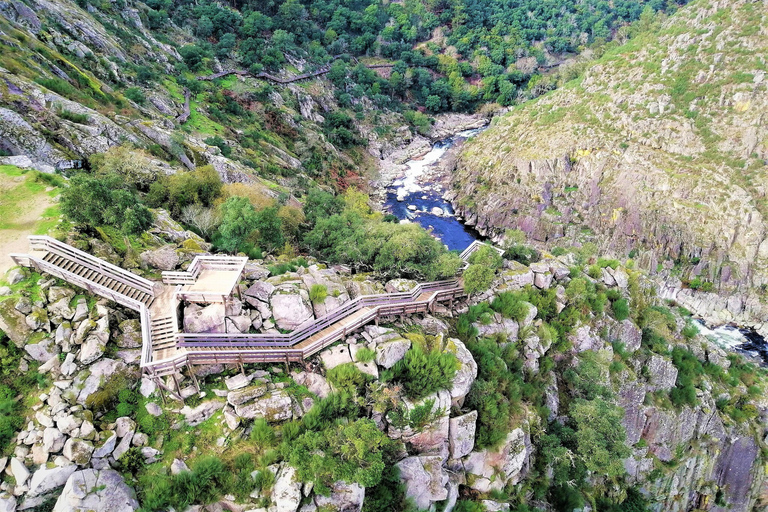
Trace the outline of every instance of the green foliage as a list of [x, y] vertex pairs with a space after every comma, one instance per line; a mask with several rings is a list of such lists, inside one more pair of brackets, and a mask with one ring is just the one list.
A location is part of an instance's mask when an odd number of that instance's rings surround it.
[[457, 501], [455, 506], [453, 510], [456, 512], [485, 512], [485, 507], [481, 503], [473, 501], [463, 499]]
[[289, 463], [297, 469], [298, 478], [302, 481], [312, 481], [315, 485], [315, 491], [321, 494], [329, 494], [331, 485], [336, 481], [340, 480], [351, 483], [357, 483], [365, 487], [371, 487], [380, 483], [385, 467], [384, 452], [392, 442], [386, 435], [378, 429], [373, 421], [366, 419], [360, 419], [347, 424], [337, 424], [322, 432], [312, 431], [305, 432], [291, 443], [290, 452], [286, 457]]
[[599, 397], [592, 400], [577, 398], [571, 406], [570, 415], [576, 427], [576, 452], [580, 457], [588, 470], [599, 474], [611, 479], [615, 479], [623, 475], [625, 471], [622, 460], [630, 455], [630, 449], [624, 444], [626, 434], [621, 422], [623, 418], [623, 410], [605, 399]]
[[679, 408], [686, 405], [693, 407], [697, 404], [696, 391], [695, 386], [700, 382], [701, 376], [705, 373], [703, 365], [691, 351], [678, 347], [674, 347], [671, 354], [673, 363], [678, 370], [677, 378], [675, 387], [670, 392], [670, 399], [675, 406]]
[[520, 323], [527, 317], [529, 310], [528, 304], [526, 303], [522, 294], [511, 292], [502, 292], [495, 297], [491, 304], [491, 308], [495, 311], [502, 314], [504, 317], [512, 319]]
[[465, 292], [470, 296], [488, 290], [492, 283], [495, 277], [495, 269], [479, 264], [472, 264], [463, 272], [463, 287]]
[[221, 136], [216, 135], [216, 136], [205, 138], [204, 142], [209, 145], [214, 146], [219, 148], [223, 156], [228, 157], [231, 155], [232, 151], [231, 147], [227, 144], [225, 140], [220, 137]]
[[344, 363], [333, 368], [327, 372], [328, 381], [333, 385], [335, 390], [352, 394], [356, 394], [361, 392], [367, 380], [367, 376], [360, 371], [354, 363]]
[[125, 97], [134, 102], [140, 105], [144, 105], [146, 102], [146, 98], [143, 92], [140, 88], [136, 87], [133, 87], [126, 89], [124, 93]]
[[124, 370], [112, 374], [107, 378], [97, 391], [89, 395], [86, 399], [85, 405], [90, 409], [100, 412], [107, 412], [118, 403], [128, 404], [122, 407], [131, 411], [131, 405], [135, 406], [138, 400], [137, 396], [129, 388], [135, 383], [136, 373], [128, 370]]
[[274, 446], [276, 443], [276, 435], [273, 427], [263, 418], [258, 418], [254, 421], [250, 435], [250, 439], [255, 442], [256, 442], [259, 447], [266, 448]]
[[320, 304], [324, 302], [327, 297], [328, 293], [327, 286], [320, 284], [313, 284], [310, 289], [309, 294], [310, 301], [314, 304]]
[[57, 113], [62, 118], [78, 124], [87, 124], [89, 118], [87, 114], [81, 114], [73, 112], [69, 110], [63, 109], [59, 109]]
[[611, 306], [614, 316], [618, 321], [622, 321], [629, 318], [629, 305], [627, 299], [622, 298], [612, 302]]
[[200, 205], [209, 208], [221, 194], [223, 186], [219, 175], [212, 166], [201, 166], [193, 171], [181, 172], [168, 176], [162, 177], [151, 184], [147, 197], [147, 202], [150, 206], [166, 208], [175, 217], [179, 217], [184, 207], [191, 205]]
[[70, 181], [70, 185], [62, 191], [60, 198], [60, 207], [64, 217], [76, 224], [92, 229], [105, 225], [117, 228], [127, 234], [137, 234], [148, 228], [152, 221], [152, 214], [139, 200], [137, 195], [121, 177], [113, 174], [98, 176], [91, 175], [84, 173], [77, 173]]
[[441, 389], [447, 389], [451, 387], [453, 378], [458, 368], [458, 361], [452, 353], [442, 353], [435, 349], [430, 350], [423, 347], [415, 342], [405, 355], [406, 356], [392, 368], [394, 379], [400, 382], [405, 392], [410, 399], [417, 400], [423, 398]]
[[521, 244], [513, 244], [505, 250], [503, 257], [509, 260], [513, 260], [527, 266], [538, 261], [541, 257], [539, 252], [535, 249]]
[[219, 458], [212, 456], [207, 456], [199, 459], [192, 465], [191, 471], [182, 472], [176, 475], [164, 475], [152, 473], [145, 473], [140, 480], [142, 492], [142, 509], [148, 511], [165, 511], [172, 507], [177, 510], [183, 510], [194, 504], [209, 504], [219, 499], [231, 488], [231, 473]]
[[688, 321], [685, 326], [681, 331], [681, 333], [687, 340], [691, 340], [698, 334], [699, 330], [696, 324], [691, 321]]
[[375, 359], [376, 353], [375, 351], [367, 347], [361, 347], [356, 351], [355, 357], [357, 361], [365, 363], [373, 361]]
[[219, 230], [221, 237], [219, 244], [223, 250], [230, 252], [235, 252], [244, 247], [247, 240], [254, 232], [257, 228], [257, 213], [250, 201], [243, 197], [234, 196], [229, 198], [221, 205], [222, 221]]
[[502, 266], [503, 262], [503, 258], [491, 245], [484, 244], [468, 257], [468, 261], [470, 264], [481, 265], [496, 270]]

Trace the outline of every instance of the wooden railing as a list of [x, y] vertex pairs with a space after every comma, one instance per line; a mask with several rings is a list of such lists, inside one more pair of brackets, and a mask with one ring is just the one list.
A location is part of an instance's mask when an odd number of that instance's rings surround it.
[[237, 271], [242, 271], [247, 261], [247, 257], [217, 256], [196, 256], [186, 271], [179, 272], [171, 271], [166, 271], [162, 272], [163, 284], [194, 284], [202, 270]]
[[61, 256], [123, 284], [130, 286], [150, 295], [151, 297], [155, 297], [154, 283], [135, 274], [75, 248], [48, 236], [29, 236], [30, 246], [32, 250], [48, 252]]
[[486, 245], [492, 248], [500, 254], [500, 255], [504, 255], [504, 250], [482, 241], [475, 240], [460, 254], [460, 258], [466, 262], [468, 262], [470, 256], [479, 249], [483, 246]]

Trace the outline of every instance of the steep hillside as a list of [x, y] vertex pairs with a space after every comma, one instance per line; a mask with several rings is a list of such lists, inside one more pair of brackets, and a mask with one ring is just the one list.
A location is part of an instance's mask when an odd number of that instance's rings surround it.
[[765, 118], [768, 108], [765, 53], [768, 48], [766, 2], [731, 1], [698, 1], [680, 10], [661, 25], [649, 18], [642, 20], [647, 30], [603, 57], [582, 76], [563, 88], [514, 109], [483, 134], [467, 144], [457, 164], [452, 193], [457, 209], [482, 232], [500, 240], [508, 229], [522, 229], [530, 239], [553, 246], [595, 242], [604, 250], [634, 257], [649, 271], [666, 270], [679, 287], [690, 282], [693, 287], [725, 294], [749, 288], [755, 292], [728, 305], [738, 315], [745, 307], [760, 311], [757, 299], [768, 285], [765, 184], [767, 155]]

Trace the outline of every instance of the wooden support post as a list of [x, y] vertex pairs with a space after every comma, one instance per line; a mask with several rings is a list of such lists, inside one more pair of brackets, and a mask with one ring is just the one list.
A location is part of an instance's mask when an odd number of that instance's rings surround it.
[[286, 352], [284, 355], [285, 360], [284, 361], [285, 363], [286, 375], [288, 375], [290, 374], [289, 361], [288, 355]]
[[197, 379], [194, 372], [194, 368], [192, 364], [190, 363], [189, 362], [187, 366], [191, 379], [192, 377], [193, 383], [198, 393], [200, 393], [200, 387]]
[[245, 376], [244, 365], [243, 366], [242, 354], [238, 354], [238, 362], [241, 374], [244, 376]]
[[377, 310], [376, 312], [375, 321], [374, 319], [376, 327], [380, 326], [379, 325], [379, 310]]
[[173, 381], [174, 381], [177, 393], [181, 396], [181, 390], [179, 381], [177, 376], [177, 372], [175, 370], [174, 373], [172, 375]]

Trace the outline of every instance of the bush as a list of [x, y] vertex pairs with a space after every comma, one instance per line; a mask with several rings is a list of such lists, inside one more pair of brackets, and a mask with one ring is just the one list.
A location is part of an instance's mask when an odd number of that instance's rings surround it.
[[362, 347], [358, 349], [355, 355], [357, 361], [365, 363], [370, 362], [374, 360], [376, 355], [375, 351], [370, 349], [367, 347]]
[[336, 390], [343, 392], [349, 393], [353, 395], [361, 392], [363, 387], [367, 381], [366, 375], [361, 372], [353, 363], [344, 363], [333, 368], [327, 372], [328, 381], [333, 385]]
[[611, 306], [615, 317], [617, 321], [622, 321], [628, 318], [630, 313], [629, 309], [629, 305], [627, 299], [622, 298], [612, 302]]
[[501, 313], [504, 317], [512, 319], [519, 323], [523, 321], [528, 314], [529, 309], [528, 306], [520, 295], [512, 292], [502, 292], [494, 299], [491, 305], [494, 311]]
[[375, 423], [368, 419], [359, 419], [348, 424], [337, 424], [321, 432], [307, 431], [289, 445], [283, 445], [287, 461], [296, 468], [299, 481], [314, 481], [316, 493], [327, 495], [334, 482], [341, 480], [352, 483], [357, 483], [365, 487], [371, 487], [380, 483], [385, 468], [384, 453], [393, 442], [377, 428]]
[[177, 510], [184, 510], [192, 504], [208, 504], [218, 500], [231, 488], [231, 473], [221, 460], [214, 456], [206, 456], [196, 461], [193, 465], [191, 471], [185, 471], [175, 475], [169, 475], [152, 472], [144, 474], [140, 480], [143, 491], [142, 509], [149, 511], [163, 511], [173, 508]]
[[469, 256], [468, 261], [471, 264], [482, 265], [490, 268], [496, 270], [502, 266], [503, 262], [503, 258], [491, 245], [483, 244], [482, 246]]
[[59, 117], [70, 121], [79, 124], [87, 124], [89, 118], [87, 114], [79, 114], [69, 110], [61, 109], [58, 112]]
[[218, 147], [220, 150], [222, 155], [226, 157], [230, 157], [232, 150], [231, 148], [219, 135], [207, 138], [203, 141], [208, 145]]
[[147, 229], [152, 221], [152, 214], [139, 200], [136, 194], [125, 182], [121, 177], [114, 174], [95, 176], [84, 173], [78, 173], [70, 181], [70, 185], [62, 191], [60, 200], [61, 210], [64, 216], [73, 223], [93, 229], [103, 225], [115, 227], [127, 234], [137, 234]]
[[327, 297], [327, 286], [320, 284], [313, 284], [310, 289], [309, 294], [310, 301], [314, 304], [320, 304], [324, 302]]
[[257, 443], [260, 447], [264, 447], [266, 448], [274, 446], [276, 441], [276, 436], [274, 430], [264, 418], [258, 418], [254, 421], [250, 435], [251, 440]]
[[140, 105], [144, 105], [146, 102], [146, 98], [143, 92], [140, 88], [136, 87], [133, 87], [126, 89], [124, 93], [125, 97], [134, 102]]
[[439, 390], [450, 388], [455, 374], [458, 368], [458, 362], [454, 355], [449, 353], [442, 353], [436, 350], [427, 351], [418, 344], [414, 344], [402, 360], [393, 367], [393, 377], [400, 382], [409, 398], [416, 400], [423, 398]]
[[[540, 254], [537, 250], [527, 246], [518, 244], [515, 244], [506, 249], [503, 256], [506, 259], [516, 261], [527, 266], [540, 260]], [[553, 249], [553, 255], [557, 255]]]
[[698, 334], [699, 330], [695, 323], [690, 321], [686, 323], [686, 326], [682, 329], [681, 333], [687, 340], [691, 340]]
[[48, 89], [70, 99], [77, 96], [77, 89], [69, 83], [61, 79], [57, 78], [46, 79], [45, 77], [34, 80], [39, 84]]
[[494, 269], [483, 265], [476, 264], [472, 264], [463, 272], [463, 286], [465, 293], [470, 296], [487, 290], [491, 285], [495, 277], [495, 273]]

